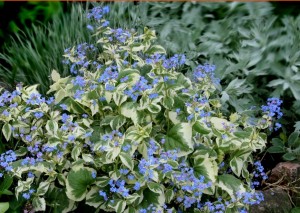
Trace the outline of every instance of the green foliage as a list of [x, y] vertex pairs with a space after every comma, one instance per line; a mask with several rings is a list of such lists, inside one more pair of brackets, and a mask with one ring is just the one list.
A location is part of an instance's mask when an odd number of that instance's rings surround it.
[[271, 142], [272, 144], [273, 145], [266, 150], [270, 153], [281, 153], [283, 154], [282, 158], [286, 161], [288, 161], [299, 160], [300, 154], [300, 142], [299, 131], [295, 131], [289, 136], [287, 140], [283, 137], [282, 138], [282, 139], [277, 138], [273, 138]]
[[[169, 54], [180, 52], [185, 52], [188, 60], [186, 64], [194, 68], [199, 63], [212, 62], [217, 66], [216, 75], [221, 79], [224, 86], [222, 94], [222, 107], [230, 114], [232, 106], [238, 113], [256, 105], [261, 105], [266, 98], [272, 96], [281, 97], [287, 105], [284, 110], [285, 118], [282, 122], [289, 133], [293, 130], [286, 124], [300, 120], [299, 80], [299, 38], [298, 33], [300, 16], [275, 16], [272, 4], [263, 2], [257, 3], [243, 3], [239, 2], [225, 3], [196, 3], [190, 2], [156, 3], [143, 3], [120, 2], [116, 3], [102, 3], [111, 5], [111, 12], [107, 15], [113, 27], [135, 28], [138, 32], [143, 32], [143, 25], [153, 28], [158, 34], [158, 44], [163, 44]], [[49, 75], [52, 69], [55, 69], [65, 77], [68, 73], [57, 56], [62, 55], [63, 49], [75, 43], [81, 43], [95, 38], [88, 38], [85, 28], [87, 24], [81, 14], [82, 6], [71, 4], [73, 8], [71, 14], [65, 14], [55, 18], [53, 24], [46, 27], [36, 27], [6, 46], [4, 53], [0, 57], [8, 64], [0, 66], [0, 76], [6, 84], [14, 86], [17, 82], [24, 82], [28, 84], [41, 84], [41, 92], [45, 93], [50, 83]], [[183, 68], [184, 73], [187, 68]]]
[[[0, 41], [9, 41], [8, 37], [15, 33], [19, 32], [31, 26], [31, 24], [36, 24], [40, 22], [44, 23], [50, 20], [52, 16], [62, 11], [62, 4], [59, 2], [35, 2], [31, 1], [27, 2], [21, 2], [17, 4], [13, 2], [7, 2], [1, 1], [0, 4], [1, 23], [0, 36]], [[0, 49], [2, 49], [2, 45], [1, 43]]]
[[[216, 74], [222, 81], [222, 85], [229, 85], [222, 90], [222, 106], [230, 112], [232, 107], [239, 112], [249, 109], [252, 105], [259, 105], [268, 97], [273, 96], [283, 98], [285, 103], [290, 103], [285, 110], [286, 119], [283, 124], [291, 123], [300, 119], [299, 105], [300, 83], [299, 65], [300, 65], [299, 38], [298, 33], [300, 20], [300, 16], [275, 16], [273, 7], [271, 3], [243, 3], [239, 2], [225, 3], [207, 3], [178, 2], [174, 3], [140, 3], [136, 6], [131, 3], [121, 3], [127, 15], [123, 17], [115, 15], [121, 23], [127, 23], [128, 19], [155, 29], [158, 34], [158, 43], [163, 44], [169, 53], [186, 52], [189, 64], [194, 68], [196, 60], [201, 63], [212, 62], [217, 66]], [[121, 4], [112, 4], [112, 10], [119, 8]], [[292, 132], [290, 126], [286, 125], [287, 131]]]
[[46, 92], [51, 82], [49, 76], [54, 68], [59, 71], [61, 75], [65, 76], [70, 73], [65, 69], [60, 56], [63, 55], [64, 49], [75, 43], [82, 43], [84, 40], [88, 42], [93, 39], [86, 30], [87, 22], [83, 7], [77, 4], [72, 4], [70, 13], [65, 14], [61, 11], [54, 17], [51, 23], [42, 25], [34, 25], [23, 32], [18, 33], [12, 41], [5, 44], [3, 49], [3, 53], [0, 54], [0, 60], [4, 60], [0, 67], [0, 73], [1, 81], [5, 83], [7, 87], [14, 87], [17, 83], [22, 82], [29, 85], [39, 83], [41, 88], [40, 89], [42, 93]]
[[[37, 90], [37, 85], [26, 86], [18, 85], [14, 92], [1, 91], [1, 101], [0, 118], [3, 135], [8, 142], [13, 141], [13, 151], [7, 151], [0, 156], [8, 163], [4, 171], [16, 180], [15, 193], [17, 198], [31, 203], [35, 211], [50, 211], [69, 212], [74, 210], [82, 203], [93, 207], [95, 211], [135, 212], [144, 211], [149, 207], [158, 211], [163, 209], [165, 203], [171, 212], [184, 211], [211, 212], [207, 203], [224, 206], [227, 212], [236, 212], [260, 201], [259, 197], [251, 187], [251, 175], [248, 170], [253, 161], [253, 153], [264, 150], [266, 143], [266, 135], [261, 131], [271, 127], [274, 120], [268, 111], [251, 123], [246, 113], [235, 113], [228, 117], [222, 114], [221, 95], [218, 90], [218, 81], [214, 76], [214, 67], [209, 65], [197, 65], [191, 78], [178, 71], [185, 62], [184, 56], [178, 55], [168, 58], [163, 47], [155, 44], [156, 35], [154, 31], [145, 28], [143, 34], [131, 31], [103, 26], [106, 20], [99, 18], [93, 22], [94, 35], [92, 44], [80, 44], [64, 51], [73, 75], [64, 76], [53, 70], [51, 76], [53, 81], [47, 93], [55, 97], [43, 98]], [[242, 196], [252, 199], [245, 201]], [[200, 202], [205, 205], [201, 207], [197, 206]], [[88, 15], [95, 15], [99, 13], [93, 12]]]

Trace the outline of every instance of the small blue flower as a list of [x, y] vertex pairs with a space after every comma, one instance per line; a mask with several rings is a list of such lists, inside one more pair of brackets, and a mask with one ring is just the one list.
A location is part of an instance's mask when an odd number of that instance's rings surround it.
[[149, 99], [154, 99], [158, 97], [159, 95], [157, 93], [153, 93], [149, 95]]
[[91, 25], [87, 25], [87, 29], [90, 29], [88, 30], [93, 31], [94, 29], [95, 28]]
[[91, 175], [93, 176], [91, 177], [95, 179], [97, 175], [97, 174], [94, 170]]
[[67, 105], [65, 104], [60, 104], [60, 106], [63, 110], [67, 110]]

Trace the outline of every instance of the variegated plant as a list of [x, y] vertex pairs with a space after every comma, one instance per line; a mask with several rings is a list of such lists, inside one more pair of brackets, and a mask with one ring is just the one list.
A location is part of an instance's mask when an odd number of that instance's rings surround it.
[[[65, 51], [65, 62], [73, 75], [63, 78], [54, 70], [51, 75], [53, 82], [48, 93], [55, 97], [43, 98], [37, 90], [37, 85], [26, 87], [19, 85], [14, 92], [2, 91], [0, 98], [0, 120], [3, 125], [2, 132], [7, 141], [14, 143], [15, 149], [2, 154], [1, 159], [4, 172], [14, 177], [17, 182], [14, 195], [31, 203], [36, 211], [43, 211], [51, 209], [56, 212], [69, 212], [77, 208], [78, 203], [83, 202], [98, 211], [133, 212], [176, 212], [180, 210], [186, 212], [245, 212], [249, 205], [258, 203], [262, 198], [251, 186], [252, 175], [248, 172], [248, 166], [253, 163], [252, 153], [264, 149], [266, 142], [266, 135], [260, 131], [273, 126], [274, 117], [270, 110], [265, 109], [262, 118], [251, 121], [243, 114], [234, 113], [227, 117], [222, 114], [217, 88], [219, 82], [214, 76], [214, 66], [200, 64], [189, 78], [177, 71], [185, 62], [185, 55], [176, 55], [168, 58], [163, 47], [153, 44], [156, 33], [146, 28], [141, 36], [133, 31], [110, 28], [103, 16], [108, 12], [108, 8], [95, 7], [88, 15], [94, 23], [87, 27], [99, 38], [97, 44], [80, 44]], [[272, 105], [281, 105], [275, 101]]]

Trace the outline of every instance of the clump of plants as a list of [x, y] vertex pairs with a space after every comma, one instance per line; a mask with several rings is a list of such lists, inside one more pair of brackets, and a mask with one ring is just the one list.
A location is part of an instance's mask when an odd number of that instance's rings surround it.
[[[280, 106], [281, 102], [278, 98], [269, 99], [267, 105], [262, 107], [261, 116], [250, 117], [245, 113], [232, 113], [229, 118], [222, 114], [218, 88], [219, 81], [214, 75], [215, 67], [209, 64], [199, 65], [193, 70], [193, 74], [189, 78], [177, 71], [185, 64], [185, 55], [167, 56], [164, 47], [152, 44], [156, 40], [155, 32], [145, 28], [143, 35], [131, 30], [109, 27], [109, 22], [103, 18], [109, 11], [109, 7], [95, 7], [87, 14], [92, 23], [87, 27], [98, 40], [96, 44], [83, 43], [65, 50], [65, 63], [70, 69], [72, 75], [62, 78], [56, 70], [51, 75], [53, 82], [48, 92], [52, 97], [43, 97], [37, 90], [38, 85], [28, 86], [19, 85], [11, 92], [2, 90], [0, 98], [0, 116], [3, 134], [10, 149], [0, 155], [2, 170], [0, 174], [2, 178], [14, 177], [15, 182], [14, 195], [36, 211], [70, 212], [84, 205], [93, 207], [95, 211], [136, 212], [247, 212], [250, 205], [255, 205], [263, 200], [262, 194], [255, 191], [253, 180], [265, 175], [259, 163], [254, 163], [253, 153], [264, 150], [267, 142], [263, 130], [277, 128], [276, 119], [281, 116]], [[253, 172], [249, 169], [252, 165], [256, 168]]]

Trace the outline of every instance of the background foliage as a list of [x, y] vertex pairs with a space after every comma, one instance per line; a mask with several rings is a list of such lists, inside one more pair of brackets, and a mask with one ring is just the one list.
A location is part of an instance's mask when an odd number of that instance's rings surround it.
[[[299, 102], [300, 86], [299, 82], [300, 78], [299, 70], [300, 62], [300, 38], [298, 34], [300, 18], [296, 11], [279, 3], [272, 4], [264, 2], [256, 3], [204, 3], [179, 2], [175, 3], [110, 3], [111, 10], [109, 19], [114, 27], [136, 28], [141, 31], [140, 26], [148, 26], [156, 30], [158, 34], [158, 43], [165, 46], [169, 55], [178, 52], [186, 53], [188, 60], [187, 65], [195, 66], [198, 62], [202, 63], [207, 62], [213, 63], [217, 66], [216, 75], [220, 78], [223, 85], [229, 85], [223, 88], [223, 102], [229, 112], [231, 107], [238, 111], [244, 110], [254, 105], [258, 105], [269, 96], [281, 97], [284, 101], [286, 118], [282, 122], [286, 124], [300, 120]], [[50, 82], [48, 77], [52, 68], [62, 72], [63, 66], [59, 58], [52, 55], [62, 55], [63, 49], [71, 43], [79, 43], [83, 38], [87, 38], [84, 28], [86, 24], [78, 14], [75, 8], [79, 11], [81, 6], [72, 4], [70, 13], [57, 15], [52, 23], [41, 27], [35, 27], [24, 34], [20, 35], [4, 48], [4, 54], [0, 55], [1, 59], [5, 61], [5, 65], [0, 67], [0, 75], [4, 82], [14, 84], [21, 81], [27, 83], [42, 83], [42, 93]], [[284, 131], [290, 132], [294, 130], [293, 125], [284, 125]], [[284, 6], [285, 10], [277, 15], [279, 8]]]
[[[227, 3], [204, 3], [179, 2], [175, 3], [108, 3], [111, 8], [108, 19], [114, 27], [135, 28], [140, 33], [144, 25], [156, 30], [158, 37], [157, 43], [165, 47], [169, 55], [182, 52], [187, 55], [187, 61], [181, 72], [187, 72], [187, 66], [195, 67], [197, 63], [211, 62], [217, 66], [216, 75], [221, 79], [222, 91], [222, 106], [225, 114], [235, 111], [241, 112], [254, 106], [260, 106], [267, 97], [274, 96], [282, 98], [284, 115], [281, 121], [283, 128], [269, 137], [269, 140], [275, 136], [279, 139], [272, 140], [272, 146], [268, 151], [279, 155], [277, 162], [282, 155], [284, 160], [293, 160], [299, 158], [299, 139], [295, 140], [289, 139], [296, 135], [300, 128], [300, 73], [299, 69], [300, 65], [300, 15], [295, 6], [282, 3], [241, 3], [237, 2]], [[45, 94], [47, 87], [52, 83], [49, 77], [52, 69], [56, 69], [63, 77], [69, 74], [61, 62], [64, 48], [87, 41], [94, 42], [93, 38], [88, 38], [86, 30], [87, 23], [80, 12], [91, 5], [73, 4], [68, 6], [64, 14], [60, 3], [51, 5], [46, 3], [41, 6], [36, 3], [25, 3], [37, 9], [30, 10], [23, 8], [18, 16], [21, 20], [13, 20], [4, 25], [1, 21], [2, 37], [6, 41], [0, 54], [0, 84], [12, 89], [18, 82], [23, 82], [27, 85], [39, 83], [41, 92]], [[12, 32], [19, 31], [12, 38], [2, 32]], [[45, 17], [40, 16], [40, 11], [49, 11]], [[0, 9], [4, 9], [5, 3], [0, 3]], [[30, 29], [31, 23], [35, 23]]]

